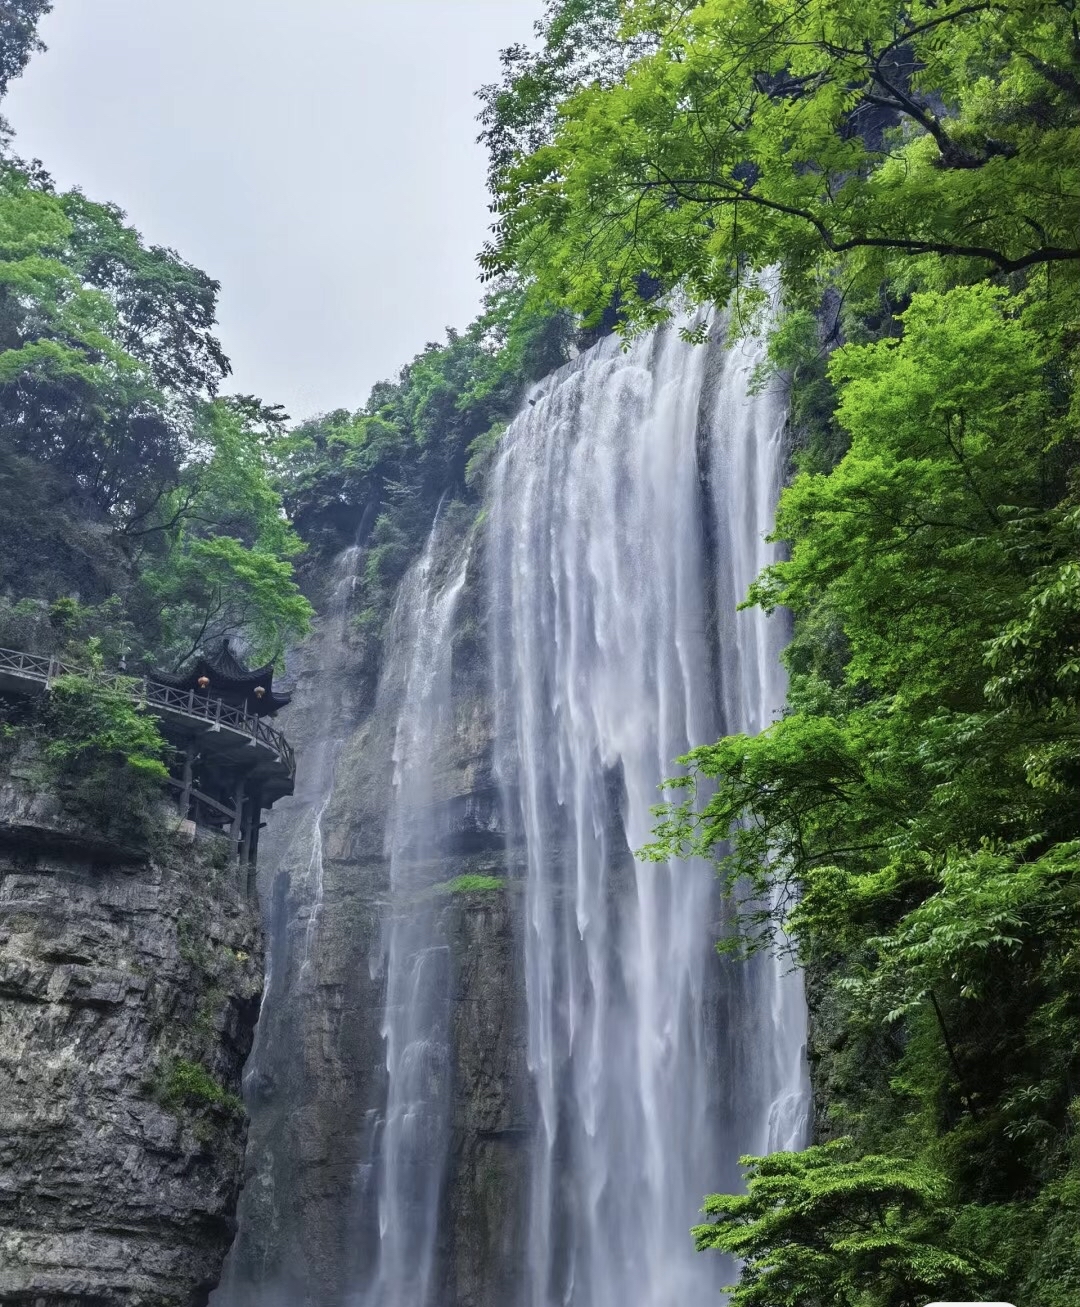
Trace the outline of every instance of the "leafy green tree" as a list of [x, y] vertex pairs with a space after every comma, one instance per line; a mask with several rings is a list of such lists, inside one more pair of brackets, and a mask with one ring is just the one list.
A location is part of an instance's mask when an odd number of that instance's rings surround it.
[[8, 157], [0, 160], [0, 437], [12, 452], [52, 466], [71, 478], [90, 502], [119, 526], [146, 513], [177, 481], [191, 439], [193, 406], [216, 388], [229, 367], [211, 333], [217, 286], [169, 251], [145, 248], [115, 207], [94, 205], [77, 192], [57, 196], [48, 177]]
[[699, 1249], [722, 1251], [743, 1263], [739, 1283], [731, 1288], [731, 1307], [894, 1307], [924, 1307], [929, 1300], [979, 1298], [987, 1277], [950, 1229], [955, 1218], [946, 1177], [931, 1167], [891, 1156], [863, 1156], [846, 1138], [796, 1154], [782, 1153], [763, 1158], [746, 1157], [747, 1193], [736, 1195], [712, 1195], [705, 1200], [704, 1213], [710, 1220], [693, 1231]]
[[284, 430], [284, 415], [250, 397], [212, 398], [229, 367], [213, 334], [217, 284], [169, 250], [146, 246], [115, 206], [94, 204], [78, 191], [57, 195], [48, 176], [9, 157], [0, 159], [0, 476], [12, 487], [11, 544], [3, 565], [5, 583], [17, 593], [48, 599], [76, 591], [91, 607], [112, 591], [123, 597], [132, 655], [149, 663], [178, 660], [224, 634], [237, 636], [257, 654], [273, 657], [307, 629], [311, 610], [293, 580], [292, 563], [302, 546], [282, 512], [275, 447]]
[[272, 447], [280, 435], [280, 417], [254, 405], [249, 398], [206, 403], [199, 410], [191, 456], [180, 477], [180, 484], [155, 504], [155, 511], [139, 529], [138, 577], [131, 603], [140, 609], [142, 629], [152, 633], [156, 655], [177, 666], [199, 650], [226, 637], [238, 637], [255, 659], [278, 659], [289, 641], [299, 638], [309, 629], [312, 609], [294, 579], [292, 562], [304, 547], [283, 513], [280, 495], [273, 481], [277, 471]]
[[812, 4], [751, 0], [627, 0], [621, 7], [624, 39], [646, 46], [621, 77], [576, 88], [560, 104], [550, 141], [514, 141], [496, 173], [496, 235], [480, 261], [489, 273], [513, 269], [534, 275], [550, 298], [594, 317], [616, 299], [631, 320], [647, 323], [671, 310], [650, 288], [679, 286], [695, 302], [723, 304], [757, 272], [779, 263], [789, 299], [815, 304], [822, 273], [838, 269], [843, 287], [873, 294], [883, 277], [915, 263], [927, 277], [971, 277], [1054, 265], [1073, 279], [1080, 254], [1074, 218], [1080, 166], [1080, 87], [1075, 60], [1075, 21], [1071, 4], [1024, 0], [866, 5], [849, 0], [815, 0]]
[[624, 39], [620, 0], [548, 0], [543, 16], [533, 25], [540, 49], [532, 51], [520, 43], [500, 51], [502, 79], [481, 88], [480, 138], [489, 155], [489, 183], [493, 190], [501, 184], [509, 169], [518, 161], [550, 142], [555, 132], [560, 105], [573, 93], [588, 84], [612, 85], [626, 71], [636, 53], [644, 53], [644, 42]]
[[179, 394], [214, 394], [231, 368], [214, 333], [219, 283], [183, 259], [176, 251], [158, 246], [146, 246], [137, 232], [125, 223], [125, 215], [116, 205], [91, 202], [77, 189], [58, 196], [70, 229], [65, 259], [86, 284], [104, 293], [112, 306], [118, 344], [150, 370], [155, 384], [163, 390]]

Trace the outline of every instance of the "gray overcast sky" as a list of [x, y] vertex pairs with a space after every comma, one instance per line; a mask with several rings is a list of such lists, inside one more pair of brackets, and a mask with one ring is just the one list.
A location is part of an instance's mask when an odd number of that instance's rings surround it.
[[59, 184], [120, 205], [148, 240], [170, 246], [221, 281], [220, 334], [235, 371], [226, 388], [284, 403], [293, 417], [363, 403], [373, 382], [389, 377], [448, 325], [463, 326], [476, 314], [481, 293], [473, 260], [488, 226], [482, 149], [475, 144], [476, 87], [497, 76], [499, 48], [529, 38], [543, 0], [57, 0], [41, 31], [48, 45], [11, 89], [2, 109], [16, 130], [16, 151], [42, 160]]

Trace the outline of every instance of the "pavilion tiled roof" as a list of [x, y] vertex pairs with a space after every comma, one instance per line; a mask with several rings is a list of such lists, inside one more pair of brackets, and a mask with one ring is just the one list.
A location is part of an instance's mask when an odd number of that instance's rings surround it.
[[[156, 673], [154, 680], [181, 690], [198, 688], [198, 680], [203, 677], [208, 679], [207, 693], [229, 700], [243, 699], [248, 709], [262, 715], [272, 715], [290, 702], [291, 696], [287, 694], [275, 694], [272, 687], [274, 669], [272, 662], [257, 668], [247, 668], [231, 650], [229, 641], [226, 637], [214, 648], [203, 651], [177, 673]], [[256, 687], [261, 687], [265, 693], [261, 697], [254, 694]]]

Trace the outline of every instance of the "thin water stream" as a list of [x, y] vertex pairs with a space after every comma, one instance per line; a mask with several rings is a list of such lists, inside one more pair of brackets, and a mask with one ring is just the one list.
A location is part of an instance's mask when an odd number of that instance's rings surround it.
[[468, 548], [461, 548], [448, 576], [441, 576], [437, 567], [439, 519], [437, 515], [422, 556], [405, 577], [394, 611], [394, 645], [406, 650], [407, 665], [393, 748], [394, 811], [388, 824], [387, 847], [391, 899], [386, 916], [382, 959], [386, 997], [382, 1023], [388, 1087], [385, 1113], [376, 1127], [378, 1144], [375, 1166], [379, 1239], [374, 1274], [356, 1300], [365, 1307], [420, 1307], [440, 1301], [437, 1281], [440, 1201], [448, 1153], [453, 1094], [449, 1027], [452, 973], [439, 896], [431, 891], [445, 877], [440, 860], [445, 834], [435, 802], [433, 743], [445, 734], [450, 711], [451, 629], [457, 603], [465, 582]]

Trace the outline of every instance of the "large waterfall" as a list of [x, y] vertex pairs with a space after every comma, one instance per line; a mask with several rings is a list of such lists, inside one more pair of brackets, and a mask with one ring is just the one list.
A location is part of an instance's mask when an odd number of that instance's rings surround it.
[[764, 956], [748, 964], [721, 958], [713, 946], [726, 927], [714, 869], [703, 862], [664, 866], [635, 860], [678, 755], [727, 731], [760, 731], [782, 708], [784, 619], [736, 609], [752, 578], [774, 555], [766, 540], [783, 471], [783, 396], [750, 387], [761, 344], [689, 346], [668, 326], [631, 344], [606, 340], [537, 387], [506, 435], [483, 510], [446, 503], [400, 587], [385, 635], [377, 693], [351, 615], [363, 549], [340, 556], [319, 633], [295, 654], [298, 693], [284, 723], [298, 746], [301, 793], [274, 812], [261, 873], [271, 935], [269, 983], [247, 1086], [253, 1119], [239, 1233], [216, 1307], [706, 1307], [733, 1271], [716, 1256], [695, 1254], [689, 1234], [705, 1194], [740, 1186], [739, 1154], [802, 1146], [805, 1131], [804, 1006], [798, 978]]
[[694, 1252], [688, 1234], [705, 1193], [739, 1182], [733, 1162], [740, 1152], [799, 1146], [804, 1128], [803, 1007], [797, 981], [776, 965], [723, 966], [712, 947], [720, 926], [713, 871], [705, 865], [640, 863], [631, 854], [649, 839], [658, 786], [679, 754], [728, 730], [760, 730], [783, 705], [782, 619], [735, 610], [751, 579], [773, 554], [765, 543], [780, 482], [783, 411], [776, 396], [748, 394], [761, 346], [692, 348], [670, 327], [639, 340], [626, 352], [609, 340], [540, 387], [508, 434], [491, 502], [492, 630], [496, 700], [502, 712], [500, 775], [527, 849], [525, 948], [529, 1067], [535, 1084], [537, 1119], [531, 1161], [525, 1301], [531, 1307], [689, 1307], [714, 1300], [721, 1267]]

